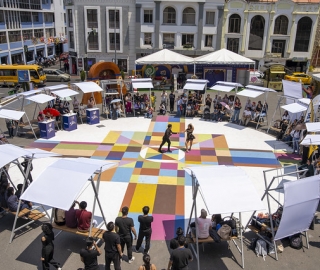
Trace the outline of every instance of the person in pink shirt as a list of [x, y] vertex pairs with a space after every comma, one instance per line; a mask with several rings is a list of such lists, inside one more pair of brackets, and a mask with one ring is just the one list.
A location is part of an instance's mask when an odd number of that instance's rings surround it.
[[197, 227], [197, 232], [198, 238], [201, 239], [205, 239], [209, 237], [209, 230], [213, 229], [212, 228], [212, 225], [211, 220], [206, 218], [207, 216], [207, 212], [204, 208], [203, 210], [202, 208], [200, 217], [196, 219], [197, 226], [195, 223], [193, 228], [193, 224], [191, 224], [192, 230], [193, 235], [196, 235], [195, 232], [196, 231], [194, 227]]

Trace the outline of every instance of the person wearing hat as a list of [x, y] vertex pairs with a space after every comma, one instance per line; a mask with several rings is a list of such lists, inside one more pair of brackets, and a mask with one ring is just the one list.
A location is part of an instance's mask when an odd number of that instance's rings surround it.
[[168, 143], [168, 148], [167, 152], [173, 152], [170, 149], [171, 142], [170, 140], [170, 136], [173, 134], [178, 134], [173, 132], [172, 131], [172, 124], [168, 124], [167, 128], [164, 135], [163, 136], [162, 142], [158, 150], [158, 152], [162, 153], [162, 146], [166, 143]]

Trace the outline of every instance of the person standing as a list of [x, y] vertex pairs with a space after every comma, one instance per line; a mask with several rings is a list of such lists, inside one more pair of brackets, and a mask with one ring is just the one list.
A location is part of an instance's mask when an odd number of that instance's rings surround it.
[[170, 112], [171, 114], [174, 110], [174, 106], [175, 98], [174, 92], [172, 89], [171, 92], [169, 96], [170, 108]]
[[[187, 133], [185, 144], [186, 148], [186, 152], [192, 151], [191, 150], [191, 146], [192, 148], [193, 141], [195, 138], [195, 136], [193, 134], [194, 128], [192, 124], [190, 124], [192, 123], [188, 124], [188, 128], [184, 131]], [[188, 149], [188, 147], [189, 143], [190, 145]]]
[[181, 114], [182, 101], [182, 97], [180, 97], [182, 96], [178, 97], [177, 106], [177, 116], [180, 116]]
[[[24, 169], [24, 172], [26, 175], [28, 167], [29, 163], [29, 158], [25, 158], [23, 162], [21, 164]], [[29, 184], [31, 184], [33, 181], [33, 177], [32, 179], [31, 171], [33, 170], [33, 166], [31, 161], [29, 172], [27, 178], [29, 180]]]
[[84, 263], [84, 270], [98, 270], [100, 269], [98, 263], [97, 257], [101, 255], [101, 251], [95, 242], [92, 237], [88, 237], [87, 239], [86, 237], [86, 248], [81, 249], [80, 254], [81, 261]]
[[115, 270], [121, 270], [120, 259], [122, 258], [123, 254], [121, 248], [120, 241], [120, 237], [115, 231], [115, 226], [113, 222], [109, 222], [107, 225], [107, 230], [103, 235], [103, 239], [105, 242], [105, 270], [111, 270], [110, 266], [112, 261], [113, 262]]
[[5, 119], [6, 123], [6, 126], [8, 130], [9, 136], [9, 138], [13, 138], [14, 136], [14, 131], [13, 133], [14, 129], [14, 121], [10, 119], [5, 118], [7, 119]]
[[132, 233], [133, 233], [135, 237], [135, 241], [137, 239], [137, 235], [134, 227], [134, 223], [132, 218], [128, 217], [128, 212], [129, 208], [125, 206], [125, 207], [122, 208], [122, 217], [117, 217], [115, 221], [116, 230], [120, 237], [121, 248], [122, 252], [124, 251], [124, 247], [126, 244], [127, 250], [128, 262], [131, 264], [135, 259], [136, 258], [132, 256], [132, 244], [133, 240], [132, 237]]
[[151, 259], [149, 255], [148, 254], [144, 254], [143, 259], [144, 264], [140, 266], [138, 270], [156, 270], [156, 266], [150, 262]]
[[162, 146], [166, 143], [168, 143], [168, 148], [167, 152], [173, 152], [170, 149], [171, 142], [170, 140], [170, 136], [173, 134], [178, 134], [173, 132], [172, 131], [172, 124], [168, 124], [167, 128], [164, 135], [163, 136], [162, 142], [158, 150], [158, 152], [162, 153]]
[[148, 216], [150, 209], [148, 206], [144, 206], [142, 210], [143, 211], [143, 215], [139, 215], [138, 220], [140, 224], [138, 238], [136, 246], [136, 252], [138, 252], [141, 246], [143, 240], [145, 237], [145, 243], [144, 253], [147, 254], [148, 254], [150, 247], [150, 242], [152, 233], [152, 229], [151, 224], [153, 221], [153, 216]]
[[43, 270], [49, 270], [50, 268], [50, 264], [56, 268], [56, 269], [61, 270], [60, 264], [53, 259], [54, 250], [54, 246], [53, 242], [54, 238], [54, 234], [52, 230], [52, 225], [49, 223], [44, 223], [42, 226], [42, 230], [44, 234], [41, 238], [42, 246], [42, 253], [41, 257], [42, 265]]
[[188, 265], [193, 259], [190, 249], [184, 247], [185, 243], [185, 237], [183, 236], [179, 236], [178, 239], [179, 247], [176, 249], [172, 251], [168, 265], [168, 266], [167, 270], [179, 270], [183, 269], [184, 270], [189, 270]]

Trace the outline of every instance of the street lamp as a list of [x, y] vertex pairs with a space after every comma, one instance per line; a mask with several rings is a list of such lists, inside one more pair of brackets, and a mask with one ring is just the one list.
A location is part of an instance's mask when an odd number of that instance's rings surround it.
[[95, 32], [95, 29], [92, 28], [90, 32], [88, 32], [88, 35], [86, 39], [85, 40], [85, 66], [86, 76], [86, 80], [88, 77], [88, 66], [87, 51], [87, 47], [89, 38], [91, 34], [95, 34], [96, 30]]

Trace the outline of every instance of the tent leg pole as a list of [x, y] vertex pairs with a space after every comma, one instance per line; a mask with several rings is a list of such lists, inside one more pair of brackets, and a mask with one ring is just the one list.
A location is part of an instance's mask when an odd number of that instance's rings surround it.
[[37, 137], [35, 133], [31, 123], [26, 113], [25, 114], [25, 115], [30, 126], [32, 131], [35, 138], [36, 140], [37, 138]]
[[241, 249], [241, 253], [242, 267], [244, 270], [244, 260], [243, 245], [243, 241], [242, 228], [241, 230], [242, 224], [242, 216], [240, 211], [239, 213], [239, 215], [240, 227], [241, 225], [240, 229], [240, 233]]
[[309, 250], [309, 240], [308, 233], [306, 230], [305, 233], [307, 247]]
[[[100, 171], [97, 182], [97, 185], [96, 190], [97, 188], [97, 193], [99, 192], [99, 188], [100, 182], [101, 171]], [[93, 207], [92, 212], [94, 216], [95, 211], [96, 201], [97, 200], [96, 197], [96, 195], [93, 203]], [[91, 182], [94, 186], [94, 182], [92, 176], [91, 178]], [[93, 219], [92, 217], [91, 223], [91, 227], [92, 229], [92, 225]], [[90, 233], [91, 235], [91, 230]]]
[[93, 180], [92, 183], [91, 181], [92, 185], [96, 198], [98, 204], [102, 215], [103, 219], [105, 223], [105, 225], [107, 224], [105, 216], [100, 202], [97, 191], [94, 185]]

